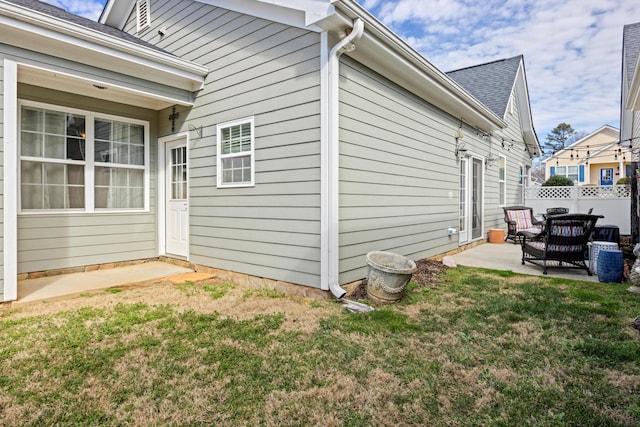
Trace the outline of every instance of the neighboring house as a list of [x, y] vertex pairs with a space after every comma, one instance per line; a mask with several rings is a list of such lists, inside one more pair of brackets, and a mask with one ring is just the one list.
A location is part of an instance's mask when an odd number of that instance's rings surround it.
[[620, 140], [620, 134], [618, 129], [608, 125], [605, 125], [543, 160], [547, 177], [559, 175], [572, 179], [576, 185], [613, 185], [621, 178], [631, 175], [631, 154], [629, 148], [623, 145]]
[[342, 296], [342, 285], [366, 277], [366, 252], [385, 249], [416, 259], [442, 254], [484, 237], [489, 228], [504, 225], [501, 206], [520, 203], [531, 158], [541, 151], [531, 121], [522, 56], [505, 61], [507, 75], [488, 73], [480, 83], [489, 86], [501, 83], [504, 108], [486, 105], [468, 82], [447, 76], [352, 0], [230, 0], [108, 1], [99, 24], [33, 0], [0, 0], [3, 115], [3, 240], [1, 301], [16, 299], [17, 274], [165, 256], [188, 262], [196, 268], [214, 268], [237, 273], [234, 278], [251, 282], [263, 278]]
[[637, 243], [640, 239], [640, 213], [638, 213], [638, 190], [637, 181], [640, 155], [640, 37], [640, 22], [624, 26], [623, 31], [621, 89], [621, 121], [620, 139], [631, 144], [632, 149], [632, 169], [633, 173], [631, 205], [631, 230], [633, 243]]

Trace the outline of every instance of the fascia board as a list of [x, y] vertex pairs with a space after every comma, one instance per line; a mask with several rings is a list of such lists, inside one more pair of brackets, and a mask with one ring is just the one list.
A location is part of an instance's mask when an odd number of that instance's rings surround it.
[[63, 50], [67, 58], [85, 62], [92, 60], [99, 62], [101, 67], [107, 67], [111, 64], [119, 66], [126, 63], [131, 71], [138, 70], [140, 77], [149, 75], [162, 79], [165, 74], [172, 84], [178, 84], [182, 89], [197, 90], [203, 86], [208, 69], [165, 53], [118, 39], [114, 37], [24, 8], [17, 7], [6, 3], [0, 3], [0, 25], [3, 29], [3, 38], [9, 39], [12, 35], [14, 44], [36, 51], [46, 52], [48, 48], [64, 46]]
[[122, 30], [126, 24], [128, 18], [132, 11], [135, 4], [135, 0], [108, 0], [98, 20], [101, 23]]
[[535, 150], [539, 153], [543, 151], [534, 129], [533, 124], [532, 114], [530, 106], [530, 100], [528, 94], [528, 86], [526, 80], [526, 76], [522, 59], [521, 59], [512, 91], [515, 91], [518, 102], [518, 111], [520, 111], [520, 116], [521, 124], [527, 147], [535, 146]]
[[206, 4], [272, 21], [291, 26], [317, 32], [324, 31], [316, 23], [335, 14], [335, 8], [326, 0], [195, 0], [201, 3]]

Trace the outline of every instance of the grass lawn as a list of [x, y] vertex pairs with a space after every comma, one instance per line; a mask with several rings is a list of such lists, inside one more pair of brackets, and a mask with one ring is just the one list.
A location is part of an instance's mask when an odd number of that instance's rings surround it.
[[286, 296], [268, 291], [247, 290], [230, 284], [201, 284], [167, 285], [92, 293], [67, 301], [40, 303], [0, 312], [0, 424], [9, 426], [40, 425], [320, 425], [324, 426], [415, 425], [449, 426], [488, 425], [519, 425], [640, 426], [640, 335], [629, 324], [640, 312], [640, 297], [626, 292], [627, 286], [524, 276], [495, 271], [460, 267], [443, 272], [441, 283], [431, 288], [410, 284], [407, 296], [399, 303], [364, 314], [352, 314], [333, 302]]

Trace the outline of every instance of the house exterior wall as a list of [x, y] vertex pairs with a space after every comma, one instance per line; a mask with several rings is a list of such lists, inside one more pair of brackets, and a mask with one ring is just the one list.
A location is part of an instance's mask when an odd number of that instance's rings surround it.
[[[138, 36], [176, 55], [208, 67], [211, 71], [192, 109], [180, 108], [175, 133], [189, 132], [189, 181], [190, 236], [189, 259], [193, 263], [320, 288], [320, 38], [319, 34], [199, 3], [187, 1], [171, 2], [151, 1], [152, 27]], [[255, 123], [255, 186], [242, 188], [216, 188], [216, 124], [253, 116]], [[159, 136], [171, 134], [171, 123], [165, 119], [171, 111], [160, 111]], [[132, 14], [124, 30], [135, 33], [135, 15]], [[189, 129], [190, 125], [202, 129], [202, 138]], [[162, 39], [156, 31], [163, 27], [167, 29]]]
[[[48, 213], [44, 214], [24, 213], [18, 215], [18, 273], [149, 258], [157, 256], [155, 185], [156, 166], [153, 160], [150, 165], [149, 212], [69, 213]], [[156, 138], [155, 132], [157, 112], [151, 110], [98, 100], [34, 86], [18, 84], [18, 99], [27, 100], [147, 121], [150, 123], [150, 137], [153, 142]], [[150, 144], [150, 159], [155, 159], [155, 144]]]
[[339, 207], [340, 283], [350, 282], [366, 276], [366, 253], [375, 250], [392, 251], [416, 260], [457, 247], [457, 236], [449, 237], [446, 231], [448, 227], [457, 227], [458, 217], [458, 169], [454, 151], [454, 133], [459, 125], [451, 118], [358, 63], [343, 56], [340, 67], [340, 209]]
[[[369, 251], [380, 250], [395, 252], [413, 259], [419, 259], [444, 253], [458, 247], [458, 235], [448, 236], [447, 228], [459, 228], [459, 163], [455, 156], [455, 135], [460, 125], [460, 121], [420, 99], [355, 61], [342, 56], [340, 70], [340, 273], [340, 282], [345, 283], [366, 277], [366, 255]], [[504, 225], [502, 209], [498, 205], [498, 167], [494, 166], [485, 171], [484, 188], [485, 201], [484, 212], [485, 233], [491, 226]], [[491, 143], [477, 135], [476, 131], [465, 126], [463, 138], [469, 153], [484, 160], [487, 155], [502, 153], [502, 148], [493, 138]], [[517, 176], [519, 163], [525, 164], [523, 144], [520, 150], [507, 151], [508, 201], [515, 199], [517, 190], [512, 177]], [[519, 137], [515, 131], [510, 137]], [[526, 164], [531, 164], [527, 155]]]
[[[493, 153], [507, 157], [505, 179], [507, 183], [506, 206], [518, 205], [522, 203], [521, 182], [522, 167], [530, 165], [531, 161], [529, 155], [524, 149], [524, 145], [520, 122], [520, 111], [514, 95], [512, 95], [510, 104], [503, 118], [507, 124], [507, 128], [503, 130], [495, 132], [494, 138], [492, 138], [493, 146]], [[500, 223], [504, 224], [504, 211], [500, 206], [496, 215], [497, 215]]]
[[523, 191], [528, 184], [528, 169], [531, 164], [531, 156], [525, 149], [521, 127], [521, 112], [516, 101], [515, 94], [512, 94], [511, 101], [503, 118], [507, 124], [506, 128], [495, 132], [491, 138], [490, 154], [494, 156], [504, 156], [506, 160], [505, 178], [506, 186], [505, 205], [499, 205], [499, 165], [497, 161], [486, 168], [485, 202], [485, 230], [492, 228], [506, 228], [503, 206], [523, 205], [524, 196]]

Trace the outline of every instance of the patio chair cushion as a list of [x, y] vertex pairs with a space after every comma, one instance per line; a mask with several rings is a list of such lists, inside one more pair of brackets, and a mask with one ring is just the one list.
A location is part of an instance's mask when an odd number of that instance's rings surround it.
[[514, 221], [516, 224], [516, 228], [518, 231], [525, 230], [533, 228], [533, 224], [531, 218], [529, 210], [509, 210], [507, 213], [510, 221]]
[[538, 234], [542, 232], [543, 228], [543, 223], [533, 216], [533, 212], [532, 208], [523, 206], [511, 206], [509, 207], [503, 207], [504, 213], [504, 219], [507, 224], [507, 234], [505, 241], [509, 239], [513, 240], [515, 243], [520, 241], [519, 232], [528, 232], [532, 234]]
[[545, 242], [541, 241], [528, 241], [527, 244], [536, 250], [541, 252], [541, 253], [545, 251], [545, 248], [549, 252], [561, 252], [565, 253], [574, 252], [582, 252], [583, 250], [582, 245], [561, 245], [549, 244], [547, 249]]

